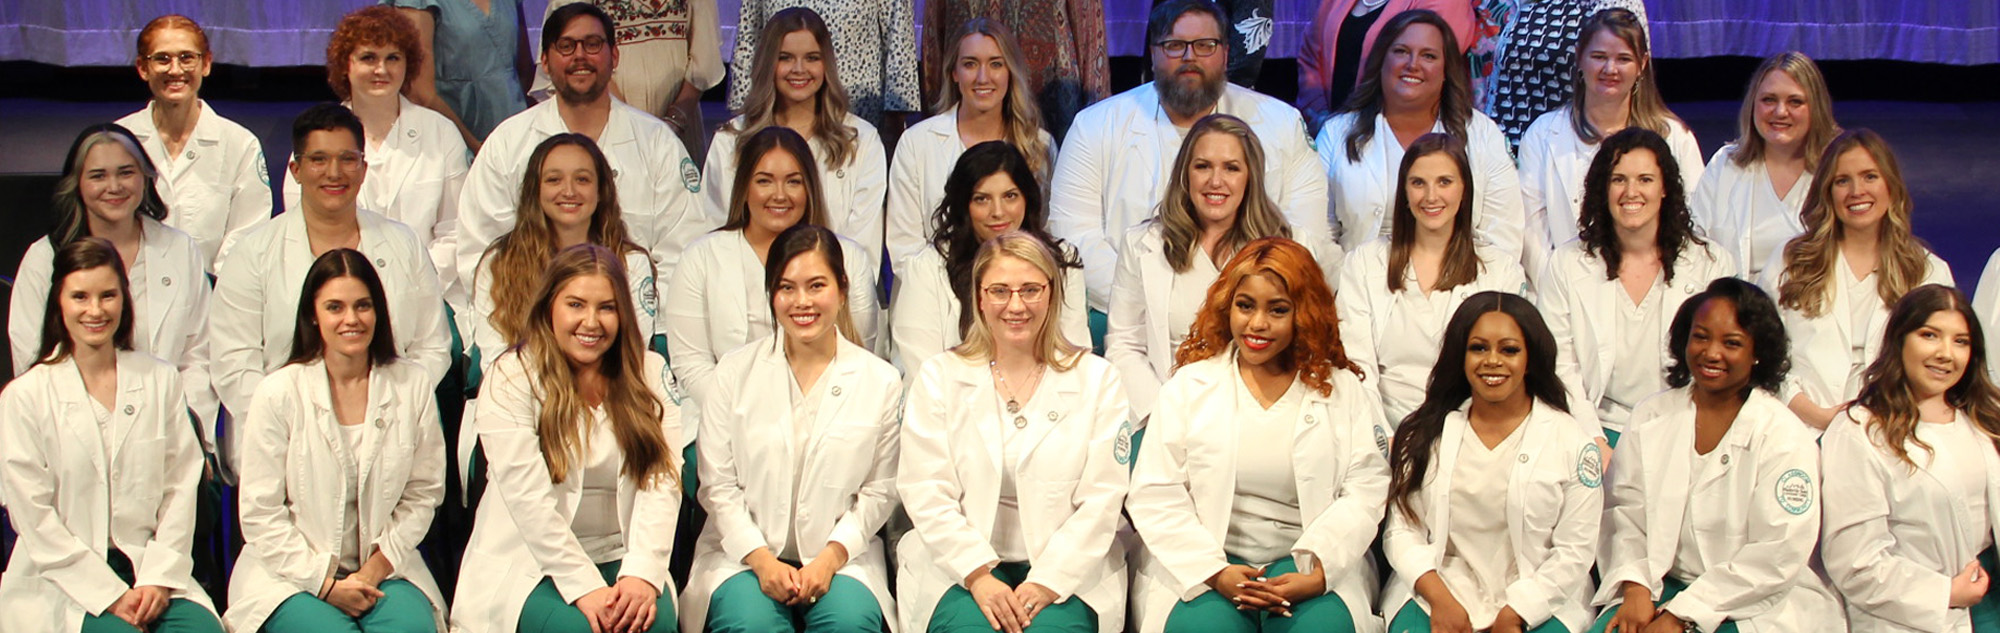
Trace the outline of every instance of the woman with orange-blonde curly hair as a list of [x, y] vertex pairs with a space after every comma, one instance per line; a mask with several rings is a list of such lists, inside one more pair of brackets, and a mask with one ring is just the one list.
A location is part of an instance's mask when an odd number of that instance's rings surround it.
[[1379, 581], [1367, 553], [1383, 511], [1390, 478], [1383, 452], [1387, 438], [1378, 399], [1360, 383], [1362, 370], [1346, 358], [1339, 336], [1332, 294], [1310, 252], [1294, 241], [1272, 236], [1247, 243], [1224, 267], [1176, 355], [1177, 371], [1161, 388], [1128, 494], [1127, 509], [1144, 543], [1131, 607], [1140, 632], [1228, 630], [1275, 631], [1380, 631], [1380, 620], [1371, 614]]

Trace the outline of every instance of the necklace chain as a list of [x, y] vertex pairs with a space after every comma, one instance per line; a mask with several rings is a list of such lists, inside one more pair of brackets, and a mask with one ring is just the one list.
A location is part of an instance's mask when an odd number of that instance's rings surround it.
[[[989, 368], [1002, 394], [1006, 399], [1006, 408], [1008, 414], [1018, 414], [1021, 409], [1021, 405], [1009, 382], [997, 367], [997, 361], [989, 361]], [[1037, 385], [1046, 365], [1037, 364], [1033, 380]], [[1024, 418], [1017, 418], [1016, 426], [1024, 426]]]

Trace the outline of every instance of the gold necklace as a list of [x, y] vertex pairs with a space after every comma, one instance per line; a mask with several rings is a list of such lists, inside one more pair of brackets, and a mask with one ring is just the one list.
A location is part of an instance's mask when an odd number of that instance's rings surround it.
[[[1006, 399], [1005, 408], [1007, 413], [1014, 416], [1012, 423], [1018, 429], [1027, 427], [1027, 420], [1025, 416], [1019, 415], [1022, 407], [1018, 399], [1011, 389], [1011, 385], [997, 368], [997, 361], [989, 361], [989, 368], [996, 381], [996, 386]], [[1046, 365], [1037, 364], [1034, 381], [1037, 385]]]

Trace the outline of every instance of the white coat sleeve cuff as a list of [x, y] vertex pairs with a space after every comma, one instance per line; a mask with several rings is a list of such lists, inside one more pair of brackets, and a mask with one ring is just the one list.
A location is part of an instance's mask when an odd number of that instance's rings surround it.
[[[560, 577], [550, 577], [566, 605], [573, 604], [582, 597], [591, 592], [608, 586], [598, 574], [594, 566], [586, 566]], [[635, 556], [629, 556], [621, 565], [621, 576], [637, 576], [643, 578], [636, 569], [640, 561]]]
[[1557, 598], [1548, 588], [1533, 580], [1524, 578], [1513, 583], [1506, 588], [1507, 606], [1512, 608], [1525, 622], [1525, 628], [1530, 629], [1538, 627], [1552, 617], [1554, 610], [1554, 602]]
[[1056, 565], [1051, 564], [1041, 568], [1031, 568], [1028, 578], [1023, 582], [1033, 582], [1047, 588], [1056, 595], [1056, 601], [1061, 602], [1070, 598], [1074, 593], [1078, 583], [1077, 579], [1068, 577], [1055, 570]]
[[974, 565], [959, 566], [953, 570], [957, 573], [956, 584], [969, 591], [970, 587], [966, 584], [966, 579], [971, 576], [974, 572], [981, 570], [989, 570], [1000, 565], [1001, 561], [996, 555], [991, 557], [985, 562]]
[[838, 543], [845, 548], [849, 561], [857, 559], [866, 551], [869, 540], [868, 536], [843, 523], [836, 525], [829, 535], [828, 543]]
[[1724, 615], [1717, 612], [1708, 605], [1697, 604], [1691, 599], [1678, 598], [1660, 605], [1660, 609], [1669, 612], [1681, 620], [1694, 622], [1701, 631], [1716, 631], [1726, 620]]

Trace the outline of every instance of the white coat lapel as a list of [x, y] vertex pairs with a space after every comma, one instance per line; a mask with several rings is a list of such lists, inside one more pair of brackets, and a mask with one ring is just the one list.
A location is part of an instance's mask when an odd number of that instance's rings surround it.
[[1578, 322], [1590, 324], [1586, 329], [1593, 337], [1579, 343], [1591, 346], [1590, 352], [1596, 363], [1584, 365], [1585, 385], [1573, 386], [1577, 391], [1584, 394], [1591, 401], [1571, 405], [1594, 409], [1610, 378], [1611, 368], [1615, 363], [1622, 321], [1619, 302], [1631, 302], [1620, 281], [1605, 278], [1599, 271], [1606, 265], [1605, 260], [1596, 256], [1586, 256], [1583, 261], [1585, 283], [1595, 290], [1585, 294], [1591, 298], [1590, 315], [1576, 315], [1571, 318]]
[[1156, 373], [1165, 377], [1171, 369], [1170, 360], [1173, 350], [1167, 349], [1173, 336], [1169, 325], [1169, 299], [1172, 293], [1174, 274], [1165, 257], [1162, 232], [1158, 227], [1150, 227], [1141, 234], [1138, 246], [1139, 267], [1147, 313], [1147, 336], [1150, 354]]
[[106, 452], [114, 464], [129, 435], [133, 432], [139, 414], [146, 406], [145, 400], [149, 394], [138, 373], [139, 363], [148, 361], [136, 353], [118, 352], [119, 360], [117, 368], [117, 393], [114, 406], [111, 410], [109, 433], [111, 443]]
[[[1650, 512], [1647, 524], [1647, 561], [1672, 561], [1685, 515], [1686, 501], [1691, 492], [1690, 483], [1692, 463], [1687, 457], [1694, 444], [1694, 408], [1681, 397], [1662, 396], [1670, 398], [1674, 408], [1655, 423], [1647, 423], [1647, 429], [1661, 427], [1664, 432], [1660, 443], [1647, 446], [1646, 460], [1658, 466], [1653, 472], [1661, 473], [1647, 484], [1652, 496], [1644, 502], [1657, 507], [1656, 511]], [[1648, 572], [1655, 576], [1663, 575], [1669, 570], [1662, 568], [1649, 568]]]
[[1544, 446], [1556, 423], [1548, 418], [1546, 407], [1537, 400], [1531, 406], [1531, 413], [1516, 432], [1522, 434], [1517, 449], [1519, 455], [1510, 472], [1507, 499], [1507, 514], [1510, 525], [1509, 534], [1518, 560], [1530, 550], [1525, 540], [1525, 505], [1535, 471], [1539, 462], [1541, 451], [1555, 447]]
[[[134, 286], [145, 284], [149, 286], [146, 305], [134, 305], [135, 318], [148, 324], [149, 340], [142, 342], [151, 350], [162, 350], [167, 348], [162, 344], [169, 335], [164, 332], [171, 307], [177, 304], [171, 299], [188, 288], [187, 284], [196, 281], [187, 279], [173, 280], [165, 263], [169, 261], [170, 235], [160, 223], [148, 219], [142, 222], [142, 237], [139, 260], [152, 265], [147, 268], [149, 278], [128, 280]], [[181, 284], [181, 288], [176, 289], [173, 284]]]
[[[369, 188], [388, 194], [379, 197], [369, 196], [378, 200], [392, 200], [398, 198], [402, 186], [409, 180], [411, 173], [420, 168], [419, 157], [423, 139], [418, 138], [419, 132], [414, 126], [408, 125], [408, 115], [417, 106], [406, 98], [399, 96], [400, 106], [399, 115], [377, 151], [385, 154], [380, 171], [372, 170], [367, 174], [367, 180], [375, 186]], [[381, 209], [385, 214], [392, 210]]]
[[1041, 443], [1060, 426], [1066, 424], [1071, 403], [1079, 402], [1081, 395], [1081, 372], [1076, 370], [1059, 372], [1050, 367], [1044, 379], [1048, 384], [1037, 388], [1038, 392], [1044, 389], [1049, 390], [1054, 398], [1035, 398], [1037, 407], [1023, 412], [1028, 416], [1028, 426], [1021, 430], [1022, 449], [1015, 464], [1009, 466], [1017, 469], [1023, 466]]
[[1431, 514], [1425, 521], [1430, 543], [1434, 550], [1434, 563], [1440, 563], [1444, 550], [1444, 542], [1450, 526], [1450, 493], [1455, 468], [1464, 436], [1469, 430], [1469, 412], [1463, 408], [1447, 418], [1436, 447], [1437, 459], [1433, 466], [1434, 478], [1424, 487]]
[[997, 425], [1002, 423], [1002, 413], [996, 400], [997, 387], [990, 377], [990, 367], [982, 367], [976, 362], [954, 362], [947, 366], [957, 367], [955, 373], [961, 387], [958, 392], [972, 397], [973, 401], [961, 421], [972, 426], [980, 438], [990, 468], [987, 472], [993, 481], [998, 481], [1003, 467], [1000, 431]]
[[[811, 445], [805, 448], [809, 456], [805, 463], [809, 473], [816, 461], [813, 457], [819, 456], [830, 426], [842, 416], [844, 407], [855, 398], [854, 374], [860, 365], [855, 355], [868, 353], [841, 337], [837, 343], [835, 358], [823, 373], [819, 382], [813, 389], [821, 389], [821, 401], [812, 424]], [[828, 455], [826, 460], [839, 460], [844, 456]]]
[[[51, 367], [52, 385], [63, 415], [57, 422], [74, 440], [78, 445], [86, 448], [85, 452], [99, 477], [99, 485], [108, 484], [110, 470], [106, 460], [106, 448], [103, 436], [96, 431], [96, 424], [88, 390], [83, 382], [80, 370], [72, 358]], [[125, 377], [120, 376], [121, 384]]]
[[[356, 476], [356, 458], [339, 430], [340, 423], [334, 410], [330, 390], [330, 379], [321, 361], [312, 361], [299, 375], [304, 382], [305, 395], [309, 402], [312, 415], [301, 424], [306, 427], [304, 432], [309, 434], [317, 441], [325, 445], [327, 452], [336, 456], [344, 477], [352, 479]], [[374, 389], [371, 384], [370, 400], [374, 399]]]

